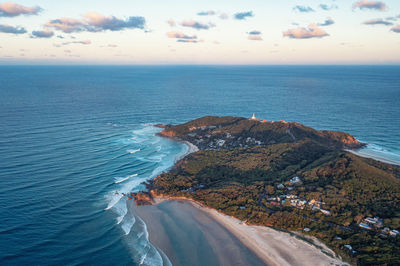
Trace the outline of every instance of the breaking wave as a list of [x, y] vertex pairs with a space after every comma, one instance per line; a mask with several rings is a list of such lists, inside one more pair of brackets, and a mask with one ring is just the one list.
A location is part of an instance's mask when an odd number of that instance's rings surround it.
[[[114, 178], [112, 189], [105, 197], [107, 204], [106, 210], [115, 213], [116, 225], [120, 227], [123, 235], [131, 253], [132, 258], [134, 262], [140, 265], [171, 265], [171, 263], [165, 254], [149, 242], [148, 236], [147, 227], [143, 220], [128, 208], [129, 193], [144, 190], [145, 186], [141, 183], [153, 178], [172, 167], [177, 159], [182, 157], [188, 150], [188, 146], [154, 135], [161, 130], [150, 125], [144, 125], [142, 128], [132, 131], [131, 135], [117, 141], [118, 145], [127, 146], [125, 150], [129, 153], [134, 155], [128, 160], [132, 160], [133, 171], [138, 172], [138, 174], [129, 174], [122, 178], [120, 177]], [[140, 157], [136, 154], [140, 151]]]

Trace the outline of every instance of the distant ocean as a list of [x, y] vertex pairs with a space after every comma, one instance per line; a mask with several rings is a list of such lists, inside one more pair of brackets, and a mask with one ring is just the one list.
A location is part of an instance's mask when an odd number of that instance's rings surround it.
[[115, 193], [136, 191], [142, 189], [140, 183], [170, 168], [187, 150], [187, 146], [153, 135], [159, 130], [150, 125], [156, 123], [180, 123], [207, 115], [226, 115], [250, 117], [253, 113], [262, 119], [296, 121], [315, 128], [345, 131], [353, 134], [357, 139], [370, 144], [362, 152], [400, 163], [400, 66], [154, 66], [133, 67], [107, 66], [0, 66], [0, 265], [47, 265], [64, 264], [133, 265], [137, 264], [158, 265], [169, 262], [161, 252], [149, 243], [145, 224], [126, 208], [126, 199]]

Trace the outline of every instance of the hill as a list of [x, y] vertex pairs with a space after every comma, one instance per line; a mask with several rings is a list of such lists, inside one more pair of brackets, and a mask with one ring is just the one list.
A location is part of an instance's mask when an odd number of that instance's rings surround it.
[[357, 156], [342, 149], [357, 148], [364, 146], [348, 133], [329, 131], [318, 131], [298, 123], [276, 122], [265, 122], [234, 117], [204, 117], [181, 125], [165, 127], [161, 135], [191, 142], [199, 147], [200, 151], [190, 155], [178, 162], [172, 171], [160, 175], [148, 186], [157, 194], [188, 197], [205, 205], [253, 224], [265, 225], [280, 229], [300, 231], [304, 234], [316, 236], [349, 261], [361, 265], [400, 265], [400, 238], [396, 233], [400, 228], [400, 167]]

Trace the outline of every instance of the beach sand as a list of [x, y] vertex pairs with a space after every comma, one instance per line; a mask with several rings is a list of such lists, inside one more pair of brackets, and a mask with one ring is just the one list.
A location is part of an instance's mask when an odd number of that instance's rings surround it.
[[209, 208], [203, 207], [195, 202], [184, 200], [160, 200], [158, 204], [150, 206], [137, 207], [132, 204], [133, 211], [137, 214], [146, 222], [149, 233], [150, 241], [164, 252], [174, 265], [308, 265], [341, 265], [346, 264], [334, 256], [334, 252], [328, 249], [325, 245], [314, 239], [315, 244], [323, 248], [325, 253], [329, 253], [332, 257], [325, 254], [318, 248], [287, 233], [274, 230], [267, 227], [246, 225], [236, 219]]
[[186, 201], [177, 201], [164, 201], [156, 205], [137, 207], [132, 201], [130, 202], [132, 210], [143, 219], [147, 226], [150, 242], [163, 251], [174, 265], [208, 266], [219, 265], [265, 265], [261, 259], [252, 252], [244, 245], [229, 231], [215, 220], [210, 214], [195, 207]]
[[385, 163], [395, 165], [400, 166], [400, 163], [395, 161], [384, 158], [379, 156], [375, 154], [369, 154], [364, 150], [351, 150], [347, 149], [344, 151], [346, 151], [361, 157], [372, 159]]

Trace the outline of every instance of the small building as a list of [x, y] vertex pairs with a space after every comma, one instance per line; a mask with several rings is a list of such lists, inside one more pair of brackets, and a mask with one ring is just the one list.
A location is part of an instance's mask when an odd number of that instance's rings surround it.
[[247, 207], [243, 206], [238, 207], [242, 210], [247, 209], [245, 208]]
[[221, 139], [218, 139], [217, 144], [217, 145], [221, 147], [222, 146], [225, 144], [225, 140]]
[[368, 224], [364, 223], [360, 223], [359, 226], [360, 227], [364, 229], [371, 230], [372, 229]]
[[344, 245], [344, 247], [350, 250], [354, 250], [353, 249], [351, 245]]
[[383, 227], [384, 223], [383, 219], [382, 219], [378, 217], [370, 218], [372, 217], [368, 217], [364, 219], [364, 222], [372, 225], [378, 228], [379, 228]]
[[255, 117], [255, 116], [254, 112], [251, 118], [249, 118], [249, 120], [260, 121], [260, 119]]
[[397, 230], [390, 230], [389, 233], [389, 235], [393, 237], [397, 237], [399, 233], [399, 231]]
[[279, 184], [278, 183], [277, 188], [280, 189], [284, 188], [284, 185], [283, 184]]
[[297, 176], [293, 177], [291, 180], [290, 178], [290, 182], [294, 184], [299, 182], [302, 180]]
[[303, 231], [306, 232], [310, 232], [312, 230], [309, 228], [304, 228]]
[[318, 209], [324, 214], [327, 215], [331, 215], [330, 211], [322, 209]]

